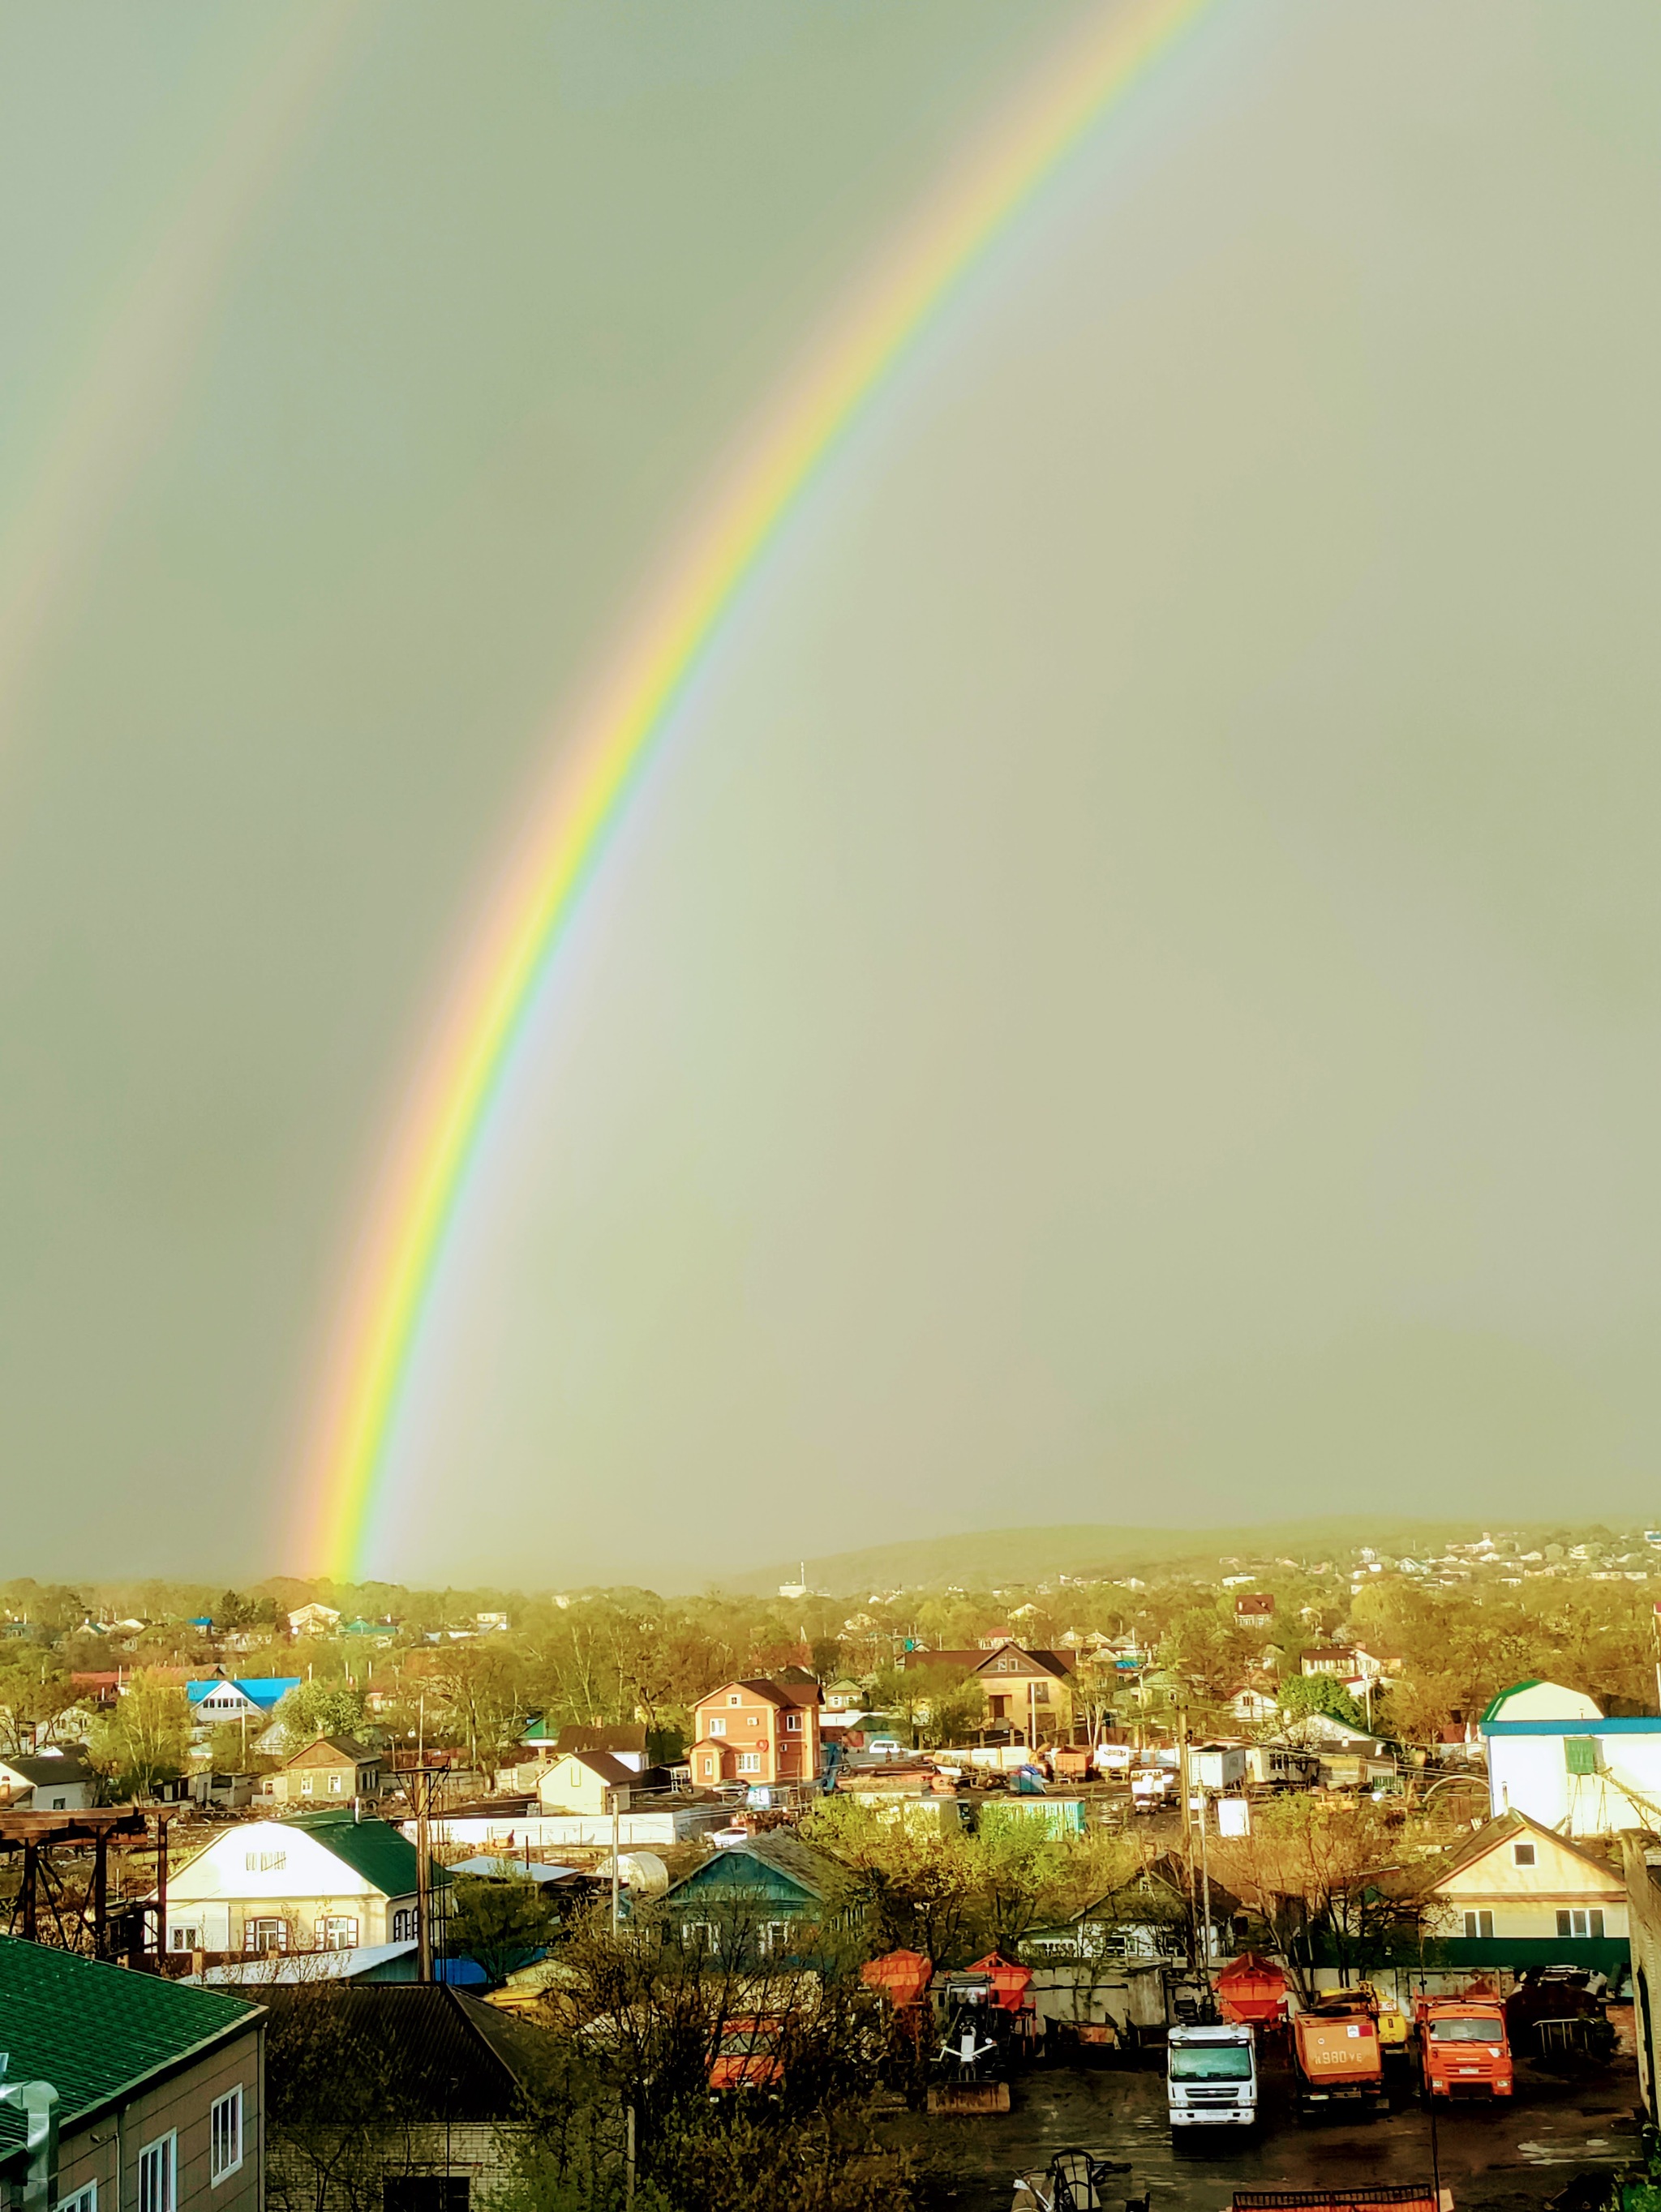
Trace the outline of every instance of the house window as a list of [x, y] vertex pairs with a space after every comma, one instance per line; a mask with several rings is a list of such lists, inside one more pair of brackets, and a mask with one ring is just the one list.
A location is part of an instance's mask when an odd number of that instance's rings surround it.
[[712, 1717], [709, 1723], [709, 1730], [711, 1736], [725, 1735], [727, 1729], [727, 1724], [724, 1717]]
[[1045, 1682], [1040, 1681], [1030, 1685], [1033, 1703], [1039, 1705], [1047, 1705], [1050, 1701], [1050, 1685]]
[[752, 1714], [747, 1717], [747, 1725], [753, 1729], [759, 1727], [760, 1723], [760, 1716]]
[[734, 1707], [740, 1706], [742, 1700], [739, 1693], [731, 1693], [728, 1701], [730, 1706]]
[[344, 1776], [338, 1772], [332, 1772], [328, 1777], [329, 1791], [332, 1794], [343, 1794]]
[[386, 2177], [383, 2182], [383, 2212], [469, 2212], [471, 2177], [465, 2175], [435, 2174], [411, 2174]]
[[788, 1732], [800, 1732], [802, 1725], [801, 1717], [798, 1712], [787, 1715], [785, 1724]]
[[1575, 1939], [1602, 1939], [1604, 1933], [1604, 1915], [1602, 1910], [1573, 1908], [1569, 1910], [1559, 1910], [1556, 1915], [1558, 1937]]
[[759, 1923], [757, 1938], [757, 1948], [761, 1957], [784, 1956], [790, 1951], [794, 1923], [782, 1920], [769, 1920]]
[[240, 2169], [242, 2164], [242, 2090], [240, 2085], [214, 2101], [210, 2108], [210, 2185], [215, 2185]]
[[171, 2132], [140, 2150], [138, 2162], [138, 2212], [175, 2212], [176, 2133]]
[[97, 2212], [97, 2185], [95, 2181], [88, 2184], [72, 2195], [61, 2197], [58, 2199], [58, 2212]]
[[745, 1752], [739, 1754], [738, 1767], [739, 1773], [759, 1773], [763, 1768], [763, 1759], [759, 1752]]
[[415, 1941], [417, 1934], [417, 1909], [411, 1907], [395, 1909], [392, 1917], [392, 1940], [395, 1942]]
[[246, 1953], [286, 1952], [288, 1946], [287, 1922], [281, 1917], [259, 1917], [246, 1920], [244, 1948]]
[[358, 1919], [350, 1916], [326, 1916], [319, 1920], [318, 1926], [319, 1948], [326, 1950], [338, 1950], [354, 1948], [358, 1942]]
[[1536, 1846], [1530, 1843], [1518, 1843], [1513, 1845], [1513, 1863], [1518, 1867], [1533, 1867], [1536, 1863]]
[[301, 1786], [302, 1795], [313, 1795], [314, 1788], [314, 1777], [308, 1773], [302, 1777]]
[[1597, 1771], [1596, 1740], [1591, 1737], [1568, 1737], [1564, 1740], [1566, 1770], [1571, 1775], [1595, 1775]]
[[703, 1761], [703, 1770], [706, 1778], [713, 1778], [715, 1773], [716, 1761], [713, 1756], [706, 1755]]
[[1494, 1935], [1494, 1916], [1492, 1911], [1483, 1910], [1465, 1911], [1463, 1917], [1465, 1939], [1469, 1940], [1490, 1940]]

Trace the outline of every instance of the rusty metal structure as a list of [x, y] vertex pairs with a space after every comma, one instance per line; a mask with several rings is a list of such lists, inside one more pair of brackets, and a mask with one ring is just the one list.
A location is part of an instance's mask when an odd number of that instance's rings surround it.
[[[127, 1807], [58, 1812], [0, 1810], [0, 1847], [9, 1868], [17, 1852], [21, 1854], [21, 1881], [11, 1904], [9, 1932], [31, 1942], [46, 1943], [100, 1960], [123, 1960], [131, 1966], [165, 1972], [168, 1822], [175, 1807]], [[109, 1854], [111, 1850], [155, 1850], [157, 1870], [155, 1899], [124, 1901], [113, 1912], [109, 1897]], [[70, 1851], [82, 1863], [91, 1852], [89, 1876], [76, 1896], [56, 1854]]]

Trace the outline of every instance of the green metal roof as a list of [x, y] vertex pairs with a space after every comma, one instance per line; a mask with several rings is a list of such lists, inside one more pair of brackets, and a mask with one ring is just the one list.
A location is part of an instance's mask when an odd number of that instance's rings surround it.
[[[161, 1977], [91, 1960], [70, 1952], [0, 1935], [0, 2014], [9, 2084], [44, 2079], [58, 2089], [60, 2125], [94, 2110], [202, 2046], [258, 2018], [260, 2008], [220, 1991], [184, 1986]], [[26, 2122], [16, 2104], [0, 2104], [0, 2157], [24, 2144]]]
[[[417, 1886], [417, 1855], [414, 1844], [394, 1826], [378, 1818], [355, 1820], [348, 1810], [344, 1812], [302, 1815], [284, 1823], [307, 1834], [389, 1899], [415, 1894]], [[449, 1879], [435, 1861], [430, 1876], [435, 1886]]]
[[1491, 1701], [1481, 1717], [1481, 1722], [1488, 1722], [1498, 1717], [1501, 1709], [1508, 1699], [1522, 1692], [1541, 1686], [1542, 1678], [1529, 1678], [1513, 1684], [1499, 1692]]

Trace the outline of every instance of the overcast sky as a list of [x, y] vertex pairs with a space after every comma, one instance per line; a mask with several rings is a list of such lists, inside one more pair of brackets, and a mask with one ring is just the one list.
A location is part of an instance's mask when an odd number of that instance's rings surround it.
[[[1182, 1525], [1361, 1509], [1520, 1516], [1650, 1514], [1661, 1501], [1658, 820], [1661, 17], [1651, 4], [1221, 0], [989, 255], [861, 422], [733, 622], [621, 833], [537, 1012], [435, 1300], [395, 1443], [389, 1575], [693, 1582], [763, 1561], [950, 1529], [1078, 1520]], [[569, 700], [725, 449], [844, 286], [1079, 11], [1033, 0], [732, 0], [207, 10], [0, 8], [0, 1418], [6, 1572], [257, 1574], [297, 1565], [286, 1506], [352, 1239], [439, 992]]]

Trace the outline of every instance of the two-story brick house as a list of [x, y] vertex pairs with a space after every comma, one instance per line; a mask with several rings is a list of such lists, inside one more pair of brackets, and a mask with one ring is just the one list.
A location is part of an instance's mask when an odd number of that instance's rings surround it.
[[731, 1680], [697, 1700], [693, 1715], [693, 1741], [689, 1755], [693, 1783], [703, 1789], [735, 1781], [757, 1785], [812, 1782], [820, 1765], [819, 1689], [817, 1680], [807, 1675]]

